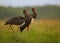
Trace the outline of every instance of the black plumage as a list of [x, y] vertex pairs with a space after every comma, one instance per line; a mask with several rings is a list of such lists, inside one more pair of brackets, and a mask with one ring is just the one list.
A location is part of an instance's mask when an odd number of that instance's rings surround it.
[[5, 25], [21, 25], [23, 22], [24, 24], [25, 18], [20, 16], [18, 17], [14, 17], [7, 21], [6, 21]]

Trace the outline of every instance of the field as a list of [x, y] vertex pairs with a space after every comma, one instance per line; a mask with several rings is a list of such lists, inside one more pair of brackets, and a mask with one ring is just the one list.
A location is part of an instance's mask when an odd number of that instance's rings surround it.
[[60, 19], [53, 19], [51, 20], [45, 19], [43, 20], [35, 20], [30, 26], [30, 30], [28, 32], [26, 28], [22, 33], [21, 33], [18, 28], [17, 26], [12, 26], [13, 29], [15, 33], [14, 34], [8, 25], [7, 26], [5, 25], [4, 24], [6, 20], [0, 20], [0, 43], [60, 43]]

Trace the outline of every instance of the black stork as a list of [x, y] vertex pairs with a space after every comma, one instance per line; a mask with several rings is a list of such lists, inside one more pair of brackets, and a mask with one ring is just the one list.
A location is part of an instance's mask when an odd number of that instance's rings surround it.
[[37, 12], [36, 8], [32, 8], [33, 15], [32, 13], [31, 16], [35, 19], [37, 16]]
[[25, 15], [26, 19], [24, 25], [20, 26], [20, 31], [22, 32], [27, 26], [27, 30], [28, 29], [30, 22], [31, 24], [32, 17], [28, 11], [26, 10], [23, 11], [23, 12]]
[[[10, 25], [10, 27], [12, 30], [14, 32], [11, 26], [12, 25], [23, 25], [26, 19], [24, 18], [26, 17], [19, 16], [18, 17], [14, 17], [9, 20], [5, 22], [5, 25]], [[23, 11], [25, 11], [24, 9]]]

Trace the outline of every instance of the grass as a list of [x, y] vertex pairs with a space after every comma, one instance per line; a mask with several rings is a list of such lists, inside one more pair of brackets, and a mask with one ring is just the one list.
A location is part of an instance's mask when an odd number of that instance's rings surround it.
[[0, 43], [60, 43], [60, 20], [49, 20], [45, 19], [47, 20], [36, 20], [32, 23], [30, 27], [30, 31], [29, 32], [25, 29], [22, 33], [18, 31], [20, 30], [16, 27], [18, 26], [12, 26], [14, 31], [16, 32], [14, 33], [13, 33], [9, 26], [5, 26], [5, 24], [4, 26], [5, 20], [0, 20]]

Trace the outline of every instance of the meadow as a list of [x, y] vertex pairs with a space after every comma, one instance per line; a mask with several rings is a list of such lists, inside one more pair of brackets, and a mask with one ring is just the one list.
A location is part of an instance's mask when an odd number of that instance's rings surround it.
[[13, 33], [8, 24], [7, 26], [5, 25], [4, 24], [6, 20], [0, 20], [0, 43], [60, 43], [60, 19], [49, 19], [51, 20], [47, 19], [41, 19], [39, 20], [35, 20], [32, 24], [31, 22], [30, 29], [28, 32], [26, 28], [22, 33], [21, 33], [18, 28], [18, 27], [14, 25], [15, 26], [12, 26], [13, 29], [15, 33]]

